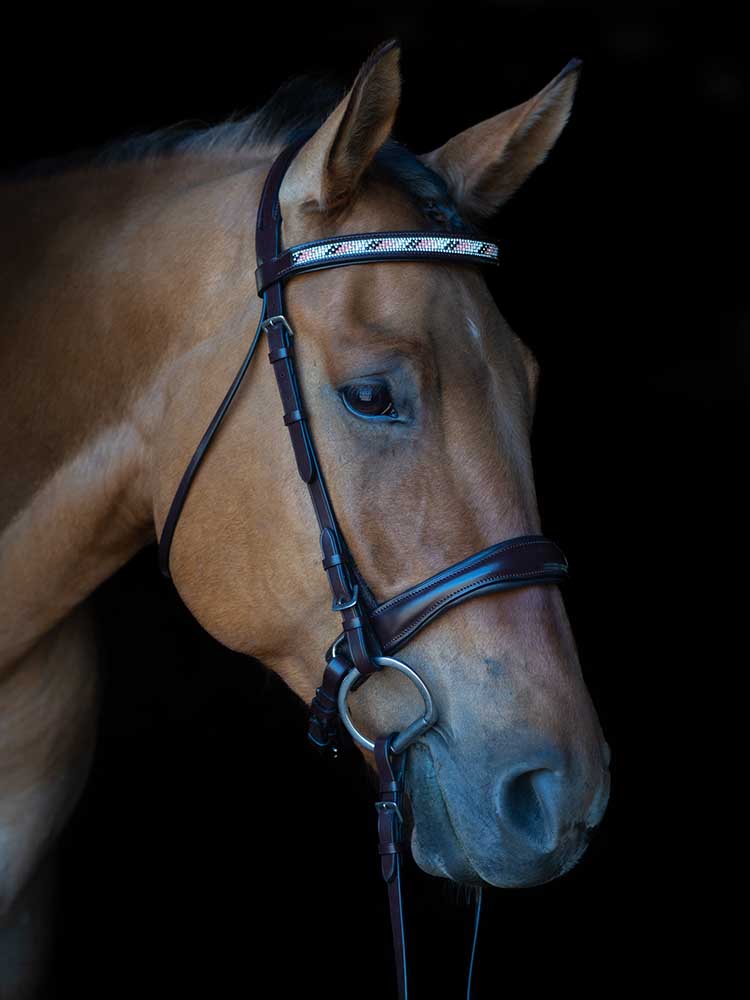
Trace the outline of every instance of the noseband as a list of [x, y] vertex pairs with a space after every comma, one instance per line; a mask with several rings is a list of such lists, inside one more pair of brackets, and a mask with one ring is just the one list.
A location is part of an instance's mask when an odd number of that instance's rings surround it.
[[[568, 577], [567, 561], [558, 546], [541, 535], [526, 535], [496, 543], [378, 605], [355, 564], [338, 525], [305, 414], [294, 359], [294, 332], [284, 312], [283, 283], [298, 274], [335, 267], [386, 261], [434, 260], [497, 264], [499, 250], [495, 244], [471, 239], [460, 233], [420, 231], [363, 233], [305, 243], [283, 250], [280, 245], [282, 220], [278, 195], [284, 175], [301, 143], [286, 148], [271, 166], [261, 197], [256, 224], [257, 287], [263, 303], [259, 324], [245, 359], [184, 473], [164, 523], [159, 544], [160, 569], [169, 578], [169, 554], [176, 526], [195, 474], [242, 381], [264, 331], [300, 478], [307, 484], [319, 526], [322, 561], [332, 592], [332, 611], [341, 614], [342, 631], [327, 652], [324, 676], [311, 705], [308, 736], [317, 747], [336, 754], [340, 719], [355, 740], [374, 753], [382, 787], [377, 807], [382, 873], [389, 891], [399, 996], [407, 997], [405, 954], [400, 879], [404, 751], [436, 723], [438, 715], [427, 686], [411, 667], [392, 656], [447, 609], [475, 596], [532, 585], [560, 583]], [[347, 693], [384, 668], [394, 668], [411, 679], [424, 699], [425, 713], [400, 732], [369, 741], [353, 724], [347, 705]]]

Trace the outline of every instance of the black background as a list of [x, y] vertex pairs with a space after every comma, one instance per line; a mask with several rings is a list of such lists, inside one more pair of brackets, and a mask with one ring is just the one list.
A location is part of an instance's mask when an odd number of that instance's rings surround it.
[[[702, 897], [724, 863], [711, 838], [720, 795], [709, 733], [727, 615], [712, 611], [707, 592], [729, 599], [716, 555], [737, 528], [723, 466], [738, 426], [748, 357], [741, 338], [748, 311], [733, 282], [739, 207], [733, 196], [734, 137], [747, 110], [748, 76], [740, 32], [718, 5], [519, 2], [468, 2], [449, 10], [422, 3], [202, 10], [196, 23], [187, 15], [104, 8], [82, 19], [21, 18], [5, 32], [3, 166], [11, 167], [186, 119], [212, 123], [259, 106], [286, 77], [301, 72], [336, 71], [346, 83], [375, 44], [394, 36], [403, 42], [404, 98], [396, 136], [419, 152], [437, 146], [457, 131], [535, 94], [575, 55], [584, 63], [572, 119], [549, 158], [493, 224], [504, 258], [493, 285], [500, 309], [541, 360], [543, 379], [533, 444], [544, 531], [561, 542], [575, 570], [566, 598], [588, 683], [614, 754], [610, 810], [582, 863], [564, 879], [536, 889], [488, 893], [477, 973], [478, 995], [558, 989], [593, 997], [609, 987], [671, 987], [686, 970], [696, 983], [713, 918]], [[220, 648], [196, 625], [156, 569], [155, 551], [147, 550], [100, 590], [103, 703], [99, 745], [88, 788], [61, 842], [58, 944], [48, 995], [86, 997], [126, 992], [142, 996], [391, 996], [393, 987], [386, 905], [375, 858], [372, 787], [357, 753], [334, 766], [320, 761], [305, 743], [305, 708], [263, 667]], [[472, 913], [450, 888], [411, 867], [406, 889], [414, 996], [461, 997]]]

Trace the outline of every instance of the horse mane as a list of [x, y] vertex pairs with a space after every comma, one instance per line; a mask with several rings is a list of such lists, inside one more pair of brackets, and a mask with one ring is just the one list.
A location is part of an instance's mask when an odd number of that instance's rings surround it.
[[[29, 180], [54, 176], [80, 168], [105, 167], [123, 163], [144, 162], [181, 155], [242, 154], [257, 146], [281, 148], [286, 145], [313, 134], [344, 95], [345, 89], [330, 78], [305, 75], [292, 78], [282, 85], [260, 109], [248, 115], [234, 115], [215, 125], [186, 121], [149, 132], [119, 138], [97, 148], [80, 150], [62, 156], [37, 160], [2, 175], [2, 180]], [[443, 179], [400, 143], [390, 137], [376, 155], [370, 173], [393, 183], [408, 195], [419, 209], [429, 228], [461, 231], [481, 236], [461, 215]]]

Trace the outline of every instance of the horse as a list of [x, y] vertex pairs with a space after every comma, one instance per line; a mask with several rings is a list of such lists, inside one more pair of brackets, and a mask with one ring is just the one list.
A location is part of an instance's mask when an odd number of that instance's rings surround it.
[[[95, 740], [98, 694], [91, 597], [98, 586], [161, 534], [178, 483], [259, 322], [261, 306], [254, 285], [254, 217], [270, 165], [291, 142], [299, 147], [280, 188], [283, 246], [365, 231], [452, 230], [477, 233], [547, 157], [570, 115], [581, 63], [574, 59], [532, 98], [456, 135], [431, 152], [417, 156], [392, 137], [400, 96], [399, 45], [393, 41], [374, 51], [343, 95], [299, 77], [285, 84], [257, 113], [211, 127], [168, 129], [59, 162], [34, 166], [0, 185], [3, 213], [1, 358], [3, 487], [0, 506], [0, 993], [12, 999], [34, 995], [45, 945], [47, 860], [86, 783]], [[294, 324], [302, 394], [335, 511], [353, 557], [379, 602], [497, 540], [540, 530], [529, 442], [540, 366], [500, 313], [479, 269], [453, 261], [413, 260], [317, 271], [288, 283], [286, 309]], [[559, 588], [549, 584], [484, 595], [456, 606], [408, 642], [409, 661], [433, 692], [439, 721], [405, 751], [412, 857], [425, 873], [473, 886], [522, 887], [549, 881], [575, 866], [607, 806], [609, 751], [587, 689]], [[222, 644], [264, 662], [305, 702], [313, 699], [332, 626], [315, 520], [287, 442], [270, 367], [253, 364], [193, 483], [171, 546], [170, 570], [179, 595], [200, 624]], [[419, 712], [419, 695], [395, 672], [386, 671], [353, 697], [352, 717], [361, 731], [378, 734], [400, 730]]]

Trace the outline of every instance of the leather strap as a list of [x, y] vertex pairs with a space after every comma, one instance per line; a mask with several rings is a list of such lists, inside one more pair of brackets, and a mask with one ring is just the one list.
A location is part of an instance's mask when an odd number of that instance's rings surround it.
[[380, 605], [369, 613], [373, 629], [386, 655], [395, 652], [427, 624], [447, 609], [481, 593], [488, 593], [536, 584], [556, 584], [568, 579], [568, 565], [565, 556], [557, 545], [544, 537], [533, 535], [514, 538], [492, 546], [456, 564]]
[[401, 889], [401, 868], [403, 817], [401, 810], [403, 802], [405, 754], [399, 755], [394, 766], [390, 745], [396, 733], [387, 737], [376, 739], [374, 752], [376, 765], [380, 780], [380, 794], [377, 803], [379, 852], [381, 860], [381, 874], [387, 885], [399, 1000], [406, 1000], [408, 993], [403, 907]]
[[338, 706], [338, 692], [344, 678], [351, 668], [351, 663], [340, 658], [333, 657], [327, 663], [321, 684], [316, 690], [316, 694], [311, 704], [308, 725], [308, 739], [321, 750], [327, 750], [335, 758], [338, 754], [339, 717]]
[[[348, 659], [364, 676], [379, 669], [372, 657], [380, 654], [376, 640], [365, 634], [369, 627], [365, 612], [360, 603], [358, 587], [352, 581], [353, 572], [352, 561], [338, 526], [310, 432], [296, 374], [292, 328], [283, 313], [283, 283], [278, 279], [268, 284], [263, 293], [266, 317], [264, 325], [268, 337], [269, 360], [273, 368], [282, 405], [285, 423], [289, 432], [299, 474], [308, 487], [319, 528], [323, 564], [333, 596], [332, 610], [341, 612], [343, 630], [348, 642]], [[274, 259], [279, 251], [282, 219], [278, 196], [284, 174], [298, 146], [287, 148], [277, 159], [268, 174], [259, 205], [256, 234], [256, 251], [260, 268], [264, 260]], [[321, 699], [336, 698], [338, 680], [329, 675], [322, 685]], [[331, 731], [330, 724], [322, 727], [316, 721], [311, 721], [310, 739], [318, 745], [322, 735]]]
[[297, 274], [355, 264], [386, 261], [446, 260], [498, 264], [499, 246], [487, 241], [469, 239], [465, 233], [452, 232], [398, 231], [380, 231], [354, 234], [341, 237], [319, 240], [297, 245], [270, 257], [266, 255], [256, 270], [256, 286], [259, 294], [275, 283]]
[[[198, 470], [243, 380], [255, 353], [261, 335], [266, 314], [264, 302], [258, 326], [248, 351], [238, 372], [197, 447], [181, 479], [164, 522], [159, 540], [159, 566], [163, 575], [170, 579], [170, 552], [178, 521]], [[259, 209], [256, 233], [256, 246], [261, 245], [267, 253], [275, 253], [275, 236], [276, 222], [274, 214], [277, 204], [276, 199], [264, 197], [268, 192], [278, 187], [289, 164], [301, 142], [287, 148], [275, 161], [266, 179]]]
[[[406, 942], [401, 879], [401, 866], [403, 851], [403, 807], [406, 754], [402, 753], [396, 757], [391, 753], [391, 744], [397, 733], [375, 740], [375, 762], [380, 781], [379, 800], [375, 803], [378, 816], [378, 846], [381, 862], [381, 874], [387, 886], [398, 994], [398, 1000], [408, 1000], [408, 984]], [[470, 961], [468, 970], [466, 996], [467, 1000], [471, 1000], [476, 950], [481, 912], [482, 890], [478, 889]]]
[[164, 522], [159, 540], [158, 553], [160, 571], [167, 578], [171, 577], [169, 564], [171, 548], [178, 521], [197, 472], [241, 384], [255, 354], [262, 331], [264, 313], [262, 309], [259, 323], [246, 355], [231, 385], [199, 443], [181, 479]]

